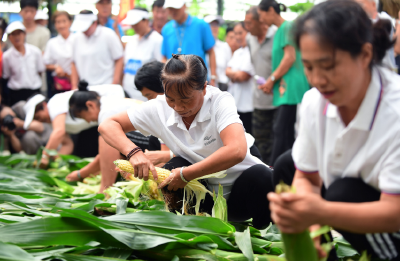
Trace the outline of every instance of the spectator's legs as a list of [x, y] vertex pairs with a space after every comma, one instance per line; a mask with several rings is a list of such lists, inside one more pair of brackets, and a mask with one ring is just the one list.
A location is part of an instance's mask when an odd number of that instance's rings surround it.
[[273, 124], [277, 109], [269, 110], [262, 110], [254, 109], [253, 113], [252, 122], [252, 127], [253, 135], [255, 139], [255, 144], [259, 150], [262, 158], [263, 162], [269, 165], [272, 165], [269, 161], [271, 157], [272, 148], [273, 142]]

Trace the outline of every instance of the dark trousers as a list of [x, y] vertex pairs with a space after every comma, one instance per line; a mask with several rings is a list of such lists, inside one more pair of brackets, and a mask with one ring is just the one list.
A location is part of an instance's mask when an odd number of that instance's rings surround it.
[[96, 126], [80, 132], [79, 134], [70, 135], [72, 140], [73, 140], [74, 146], [73, 155], [75, 155], [82, 158], [89, 157], [93, 157], [97, 156], [98, 152], [99, 144], [98, 139], [99, 135], [98, 133], [97, 126]]
[[[227, 203], [228, 207], [228, 220], [238, 222], [247, 220], [253, 217], [253, 226], [256, 228], [262, 228], [267, 226], [271, 223], [269, 204], [266, 195], [273, 190], [272, 177], [272, 170], [267, 167], [267, 166], [260, 164], [251, 167], [244, 171], [234, 183]], [[184, 166], [189, 166], [193, 164], [180, 157], [175, 157], [162, 167], [170, 170]], [[210, 213], [214, 204], [212, 197], [208, 193], [205, 199], [201, 205], [200, 211]], [[183, 197], [183, 190], [178, 190], [175, 194], [179, 194], [178, 197]], [[207, 185], [206, 181], [202, 181], [203, 185]]]
[[239, 112], [238, 113], [240, 118], [243, 123], [244, 128], [247, 133], [252, 134], [252, 112], [243, 113]]
[[30, 90], [32, 89], [27, 89], [13, 90], [9, 89], [9, 105], [12, 106], [18, 102], [22, 100], [26, 101], [27, 99], [36, 94], [40, 93], [40, 89]]
[[276, 119], [273, 126], [274, 137], [274, 141], [273, 145], [271, 158], [270, 163], [274, 166], [276, 159], [283, 153], [292, 147], [295, 139], [295, 126], [297, 109], [297, 105], [281, 105], [278, 109]]
[[273, 124], [277, 109], [269, 110], [262, 110], [254, 109], [252, 117], [252, 134], [255, 139], [255, 144], [259, 150], [261, 155], [261, 158], [264, 163], [268, 165], [273, 165], [270, 161], [271, 157], [273, 141], [274, 136], [273, 133]]

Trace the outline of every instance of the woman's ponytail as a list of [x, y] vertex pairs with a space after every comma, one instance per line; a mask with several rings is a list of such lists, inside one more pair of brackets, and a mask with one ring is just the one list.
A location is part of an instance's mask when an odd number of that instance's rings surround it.
[[83, 110], [87, 111], [88, 109], [87, 105], [86, 104], [87, 101], [96, 101], [100, 105], [99, 101], [100, 97], [98, 93], [94, 91], [89, 91], [87, 87], [88, 87], [88, 83], [83, 80], [79, 82], [78, 87], [79, 90], [74, 92], [69, 101], [69, 110], [70, 114], [73, 119]]
[[390, 36], [391, 34], [392, 26], [390, 21], [386, 19], [380, 19], [375, 23], [373, 25], [373, 59], [375, 63], [381, 63], [388, 49], [392, 48], [396, 40], [392, 40]]
[[88, 91], [88, 90], [87, 88], [89, 84], [85, 80], [81, 80], [78, 85], [78, 90], [81, 91]]
[[286, 12], [287, 10], [287, 9], [286, 5], [285, 5], [281, 3], [278, 4], [278, 5], [281, 12]]
[[268, 12], [270, 7], [274, 7], [273, 8], [277, 14], [280, 14], [280, 12], [286, 12], [287, 8], [284, 4], [278, 3], [274, 0], [262, 0], [259, 5], [259, 9], [263, 11]]

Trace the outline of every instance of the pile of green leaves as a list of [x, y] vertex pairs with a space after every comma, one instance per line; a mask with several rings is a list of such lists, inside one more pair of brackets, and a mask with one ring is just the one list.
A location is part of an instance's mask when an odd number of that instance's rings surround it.
[[[284, 249], [278, 229], [273, 224], [263, 230], [252, 228], [251, 223], [237, 223], [227, 222], [226, 203], [221, 197], [215, 196], [216, 208], [213, 212], [216, 218], [201, 216], [183, 216], [167, 212], [164, 202], [155, 200], [139, 201], [130, 193], [126, 192], [122, 197], [117, 195], [107, 199], [101, 194], [76, 195], [74, 186], [65, 182], [64, 178], [70, 171], [82, 167], [90, 161], [70, 156], [62, 156], [50, 170], [39, 170], [33, 167], [34, 156], [14, 155], [0, 158], [0, 260], [16, 261], [39, 260], [91, 261], [112, 260], [271, 260], [278, 261], [283, 259]], [[356, 260], [359, 256], [347, 242], [339, 238], [334, 242], [341, 258], [353, 256]]]

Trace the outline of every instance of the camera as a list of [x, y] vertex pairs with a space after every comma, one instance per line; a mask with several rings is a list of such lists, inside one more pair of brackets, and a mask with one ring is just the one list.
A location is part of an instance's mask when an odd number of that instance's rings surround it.
[[3, 120], [3, 124], [2, 125], [8, 128], [8, 130], [12, 131], [12, 130], [16, 129], [16, 126], [13, 120], [15, 118], [11, 115], [9, 114], [5, 116]]

